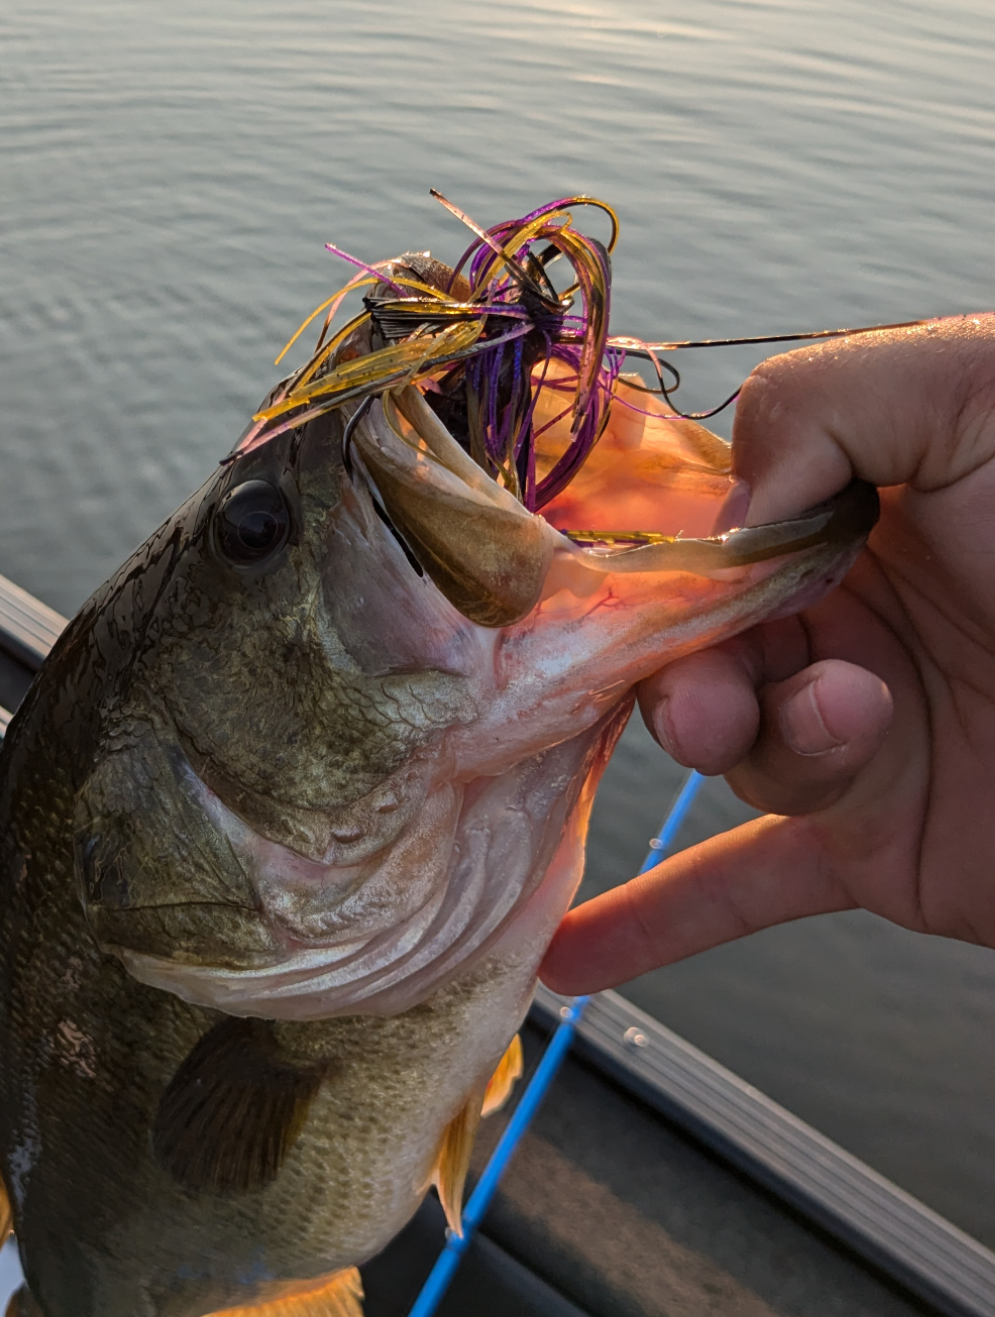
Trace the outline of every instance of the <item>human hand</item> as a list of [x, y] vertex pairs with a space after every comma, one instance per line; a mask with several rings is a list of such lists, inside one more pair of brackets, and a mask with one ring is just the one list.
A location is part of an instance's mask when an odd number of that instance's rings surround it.
[[738, 402], [733, 441], [734, 470], [752, 492], [747, 525], [777, 520], [821, 501], [857, 476], [882, 487], [882, 519], [841, 588], [796, 617], [759, 626], [732, 641], [666, 666], [641, 686], [640, 703], [650, 731], [678, 761], [708, 774], [724, 773], [737, 795], [768, 814], [688, 850], [568, 913], [540, 969], [545, 983], [562, 992], [594, 991], [773, 924], [820, 913], [863, 907], [906, 927], [995, 947], [995, 319], [989, 314], [846, 339], [768, 359], [748, 378]]

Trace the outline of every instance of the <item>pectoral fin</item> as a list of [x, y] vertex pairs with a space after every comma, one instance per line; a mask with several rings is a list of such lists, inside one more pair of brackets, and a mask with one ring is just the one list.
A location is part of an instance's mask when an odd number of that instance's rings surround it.
[[153, 1150], [158, 1163], [186, 1188], [194, 1191], [241, 1192], [259, 1188], [274, 1179], [300, 1132], [325, 1071], [306, 1071], [283, 1060], [269, 1024], [261, 1020], [226, 1018], [201, 1038], [185, 1059], [162, 1095], [152, 1129]]
[[481, 1117], [482, 1095], [479, 1087], [470, 1097], [464, 1107], [449, 1123], [445, 1129], [430, 1180], [435, 1186], [450, 1229], [462, 1237], [461, 1217], [463, 1192], [476, 1132]]
[[358, 1269], [354, 1267], [339, 1272], [313, 1289], [253, 1306], [240, 1306], [215, 1313], [210, 1317], [363, 1317], [363, 1287]]
[[483, 1099], [481, 1115], [486, 1117], [501, 1109], [509, 1097], [516, 1081], [521, 1077], [524, 1068], [522, 1047], [520, 1035], [516, 1034], [487, 1084]]

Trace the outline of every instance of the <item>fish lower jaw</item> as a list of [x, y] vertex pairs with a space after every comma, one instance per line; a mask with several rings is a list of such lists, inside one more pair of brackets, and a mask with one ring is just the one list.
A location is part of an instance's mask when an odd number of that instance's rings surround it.
[[500, 772], [540, 741], [552, 744], [598, 722], [627, 699], [633, 687], [665, 664], [725, 640], [769, 619], [790, 615], [814, 603], [843, 578], [863, 545], [815, 545], [790, 556], [729, 569], [724, 580], [684, 572], [657, 579], [640, 574], [607, 579], [587, 597], [562, 592], [543, 603], [529, 623], [509, 630], [499, 658], [497, 678], [481, 719], [471, 728], [454, 730], [450, 739], [463, 772]]
[[863, 549], [863, 543], [851, 547], [849, 551], [839, 555], [829, 565], [813, 571], [806, 579], [800, 581], [795, 592], [787, 597], [765, 620], [774, 621], [794, 615], [816, 605], [843, 581]]

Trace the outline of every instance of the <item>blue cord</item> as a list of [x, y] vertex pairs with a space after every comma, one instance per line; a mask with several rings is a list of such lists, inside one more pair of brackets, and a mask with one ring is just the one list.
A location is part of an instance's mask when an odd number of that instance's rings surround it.
[[[407, 1317], [433, 1317], [495, 1193], [501, 1178], [570, 1047], [578, 1023], [589, 998], [579, 997], [562, 1010], [562, 1020], [545, 1050], [468, 1202], [462, 1218], [463, 1233], [460, 1237], [448, 1230], [445, 1244]], [[671, 847], [704, 780], [694, 769], [686, 777], [639, 872], [643, 873], [660, 862]]]
[[565, 1007], [563, 1016], [515, 1110], [468, 1202], [462, 1218], [463, 1234], [459, 1236], [448, 1230], [446, 1243], [409, 1313], [409, 1317], [431, 1317], [440, 1303], [465, 1252], [468, 1248], [498, 1186], [499, 1181], [570, 1047], [577, 1024], [589, 998], [577, 997], [570, 1007]]
[[638, 873], [642, 874], [659, 864], [672, 847], [678, 833], [697, 794], [705, 779], [695, 770], [689, 770], [664, 820], [658, 837], [650, 842], [650, 849]]

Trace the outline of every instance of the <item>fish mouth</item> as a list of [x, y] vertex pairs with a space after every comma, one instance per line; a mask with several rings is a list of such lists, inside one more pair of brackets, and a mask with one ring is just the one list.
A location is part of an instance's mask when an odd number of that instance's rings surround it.
[[[550, 592], [550, 575], [562, 584], [570, 549], [581, 595], [598, 574], [692, 573], [701, 578], [753, 568], [810, 550], [845, 553], [865, 539], [877, 515], [876, 496], [865, 487], [845, 490], [827, 504], [780, 523], [746, 529], [732, 511], [743, 499], [732, 478], [729, 446], [684, 414], [674, 415], [663, 371], [680, 380], [649, 343], [610, 334], [611, 255], [620, 229], [613, 208], [593, 197], [562, 198], [486, 231], [435, 191], [435, 197], [476, 235], [453, 269], [424, 252], [409, 252], [371, 266], [332, 247], [362, 271], [312, 315], [291, 342], [328, 307], [312, 358], [268, 394], [229, 461], [330, 412], [339, 419], [343, 463], [350, 476], [358, 465], [381, 515], [409, 560], [467, 620], [485, 628], [505, 628], [523, 622]], [[351, 287], [367, 286], [363, 311], [332, 336], [330, 323]], [[611, 220], [607, 244], [575, 226], [578, 207]], [[629, 355], [653, 362], [658, 388], [622, 371]], [[558, 292], [546, 269], [562, 256], [573, 282]]]
[[[823, 571], [827, 588], [838, 576], [826, 566], [853, 557], [875, 524], [880, 508], [876, 489], [856, 479], [832, 497], [793, 518], [757, 526], [720, 528], [732, 509], [743, 510], [743, 492], [732, 476], [730, 446], [700, 426], [669, 417], [623, 379], [616, 384], [616, 397], [604, 433], [573, 481], [539, 513], [530, 512], [475, 463], [440, 421], [422, 393], [412, 386], [388, 393], [356, 419], [351, 438], [368, 485], [407, 555], [466, 619], [486, 628], [510, 627], [525, 621], [555, 590], [572, 589], [582, 596], [592, 593], [595, 581], [610, 577], [624, 596], [626, 578], [657, 577], [665, 592], [667, 579], [683, 575], [749, 585], [776, 574], [786, 560], [810, 553], [816, 577]], [[553, 430], [539, 455], [554, 466], [565, 440]], [[798, 581], [798, 590], [816, 594], [812, 581]]]
[[[409, 572], [414, 561], [439, 604], [450, 604], [452, 630], [494, 637], [486, 651], [489, 676], [468, 674], [477, 714], [466, 727], [449, 729], [446, 740], [459, 773], [469, 776], [501, 771], [521, 757], [589, 728], [642, 679], [674, 659], [811, 604], [839, 583], [859, 553], [879, 514], [876, 488], [856, 479], [827, 500], [788, 519], [757, 526], [729, 525], [745, 518], [743, 487], [733, 478], [730, 445], [693, 422], [673, 418], [634, 384], [619, 379], [604, 431], [574, 478], [538, 512], [531, 512], [476, 463], [443, 425], [424, 395], [412, 386], [390, 392], [351, 417], [352, 482], [375, 502], [397, 541], [397, 572]], [[550, 426], [536, 456], [554, 468], [571, 437]]]

